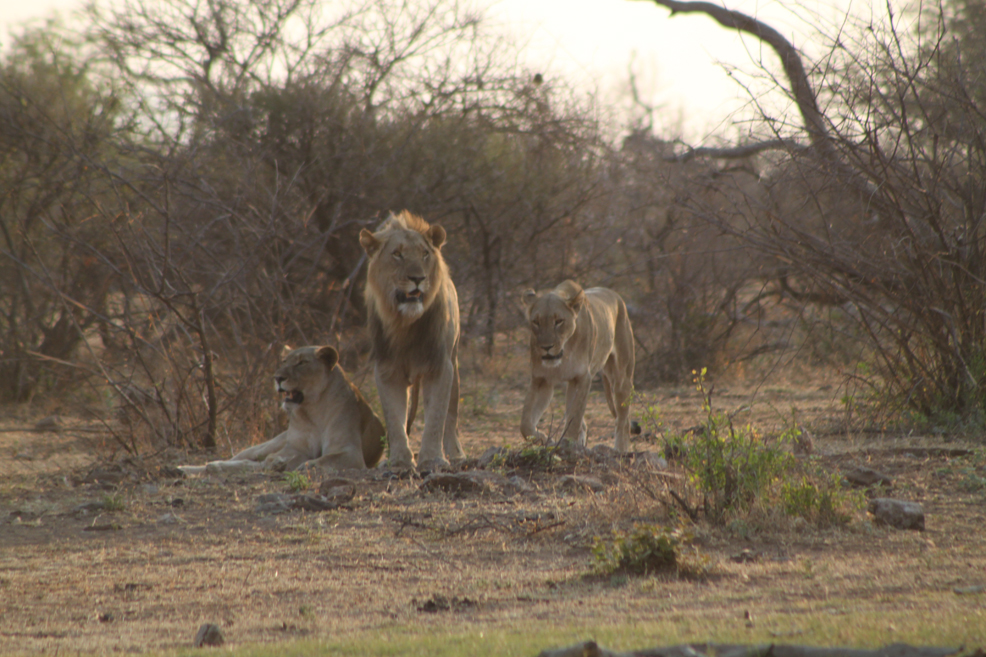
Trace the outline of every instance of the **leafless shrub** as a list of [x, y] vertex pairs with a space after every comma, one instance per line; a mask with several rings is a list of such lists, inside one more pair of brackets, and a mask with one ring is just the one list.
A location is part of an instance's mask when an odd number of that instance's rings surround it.
[[[770, 258], [764, 280], [782, 298], [841, 309], [841, 318], [865, 337], [874, 384], [882, 399], [930, 418], [966, 417], [981, 422], [984, 408], [984, 294], [983, 219], [986, 215], [984, 115], [975, 48], [982, 12], [968, 2], [920, 7], [904, 21], [889, 8], [885, 21], [847, 22], [845, 29], [830, 37], [829, 52], [805, 72], [800, 56], [783, 37], [760, 22], [733, 11], [693, 3], [656, 0], [676, 11], [704, 11], [725, 25], [758, 35], [779, 53], [810, 147], [799, 146], [790, 139], [791, 120], [764, 118], [763, 126], [774, 130], [772, 146], [787, 154], [769, 158], [761, 190], [744, 198], [743, 224], [724, 219], [713, 207], [696, 203], [693, 209]], [[959, 39], [949, 37], [950, 26], [958, 26]]]

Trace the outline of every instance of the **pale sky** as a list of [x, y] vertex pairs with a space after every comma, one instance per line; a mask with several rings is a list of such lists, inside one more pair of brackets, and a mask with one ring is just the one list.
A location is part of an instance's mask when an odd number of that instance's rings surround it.
[[[494, 31], [506, 33], [527, 48], [529, 65], [547, 75], [561, 75], [596, 95], [601, 107], [615, 107], [626, 100], [625, 84], [628, 78], [628, 68], [632, 60], [640, 91], [651, 105], [661, 108], [654, 122], [660, 134], [672, 134], [679, 126], [688, 140], [696, 145], [715, 132], [735, 136], [731, 117], [747, 103], [746, 93], [723, 70], [720, 61], [752, 71], [751, 57], [758, 57], [757, 44], [721, 27], [705, 15], [680, 15], [670, 18], [667, 10], [646, 0], [477, 0], [480, 7], [488, 3], [487, 22]], [[791, 15], [792, 0], [728, 0], [724, 4], [765, 20], [800, 47], [809, 47], [806, 25]], [[72, 10], [82, 6], [82, 0], [0, 0], [0, 32], [5, 34], [11, 25], [58, 10], [68, 19]], [[801, 0], [799, 4], [826, 20], [836, 22], [850, 4], [868, 11], [870, 0]]]

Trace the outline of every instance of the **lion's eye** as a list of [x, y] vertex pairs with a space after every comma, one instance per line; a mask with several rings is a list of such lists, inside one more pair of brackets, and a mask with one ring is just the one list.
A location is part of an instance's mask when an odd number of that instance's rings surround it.
[[426, 251], [425, 250], [423, 257], [424, 260], [428, 260], [430, 257], [430, 252]]
[[404, 259], [402, 253], [398, 251], [394, 251], [392, 255], [396, 260], [400, 261]]
[[532, 320], [532, 326], [535, 328], [539, 328], [540, 324], [539, 320]]
[[556, 328], [560, 328], [562, 326], [563, 322], [563, 320], [561, 319], [556, 319], [554, 323], [554, 324]]

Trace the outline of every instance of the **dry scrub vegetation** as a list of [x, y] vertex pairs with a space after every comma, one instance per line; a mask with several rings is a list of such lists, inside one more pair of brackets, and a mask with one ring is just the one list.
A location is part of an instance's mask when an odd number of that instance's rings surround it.
[[[986, 388], [986, 163], [985, 10], [974, 0], [952, 0], [833, 25], [796, 6], [792, 18], [820, 26], [805, 54], [757, 19], [712, 4], [655, 0], [676, 13], [697, 11], [761, 41], [781, 58], [750, 82], [754, 116], [741, 143], [694, 149], [651, 129], [651, 109], [639, 101], [624, 125], [603, 124], [597, 107], [564, 81], [521, 67], [511, 43], [487, 31], [479, 13], [450, 1], [322, 3], [316, 0], [123, 0], [90, 7], [78, 32], [53, 23], [20, 31], [0, 55], [0, 633], [4, 653], [145, 651], [185, 646], [202, 622], [216, 622], [235, 646], [303, 637], [359, 644], [419, 628], [445, 637], [528, 632], [563, 644], [592, 633], [613, 648], [693, 639], [878, 645], [895, 641], [983, 645]], [[282, 345], [330, 343], [370, 397], [358, 231], [405, 207], [447, 228], [445, 254], [458, 288], [463, 322], [461, 427], [469, 461], [459, 468], [497, 475], [486, 492], [445, 492], [377, 470], [356, 478], [353, 498], [332, 511], [263, 512], [256, 498], [312, 483], [275, 474], [184, 479], [173, 469], [271, 438], [280, 422], [268, 379]], [[635, 456], [620, 458], [597, 451], [571, 464], [518, 437], [519, 408], [526, 384], [521, 289], [550, 287], [565, 278], [616, 289], [627, 302], [637, 342]], [[894, 496], [924, 505], [927, 531], [906, 532], [875, 525], [860, 506], [868, 493], [845, 486], [843, 475], [863, 465], [888, 475]], [[611, 422], [595, 397], [589, 412], [590, 446], [608, 443]], [[475, 461], [490, 447], [510, 448], [487, 462]]]

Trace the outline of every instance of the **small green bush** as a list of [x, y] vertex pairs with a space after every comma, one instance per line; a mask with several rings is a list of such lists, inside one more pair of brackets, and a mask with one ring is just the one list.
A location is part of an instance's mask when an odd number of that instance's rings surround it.
[[839, 476], [834, 474], [827, 477], [820, 476], [816, 478], [818, 482], [814, 481], [807, 475], [802, 475], [799, 480], [782, 484], [779, 495], [782, 507], [787, 515], [801, 517], [822, 526], [841, 525], [847, 524], [851, 520], [853, 513], [863, 507], [863, 498], [861, 493], [841, 488]]
[[660, 572], [675, 571], [698, 577], [706, 572], [710, 560], [708, 556], [699, 554], [696, 548], [689, 545], [694, 536], [682, 527], [672, 528], [645, 524], [636, 526], [629, 533], [615, 532], [609, 540], [597, 538], [591, 550], [595, 569], [600, 574], [622, 573], [629, 575], [647, 575]]
[[284, 474], [284, 480], [288, 485], [289, 489], [293, 492], [297, 493], [306, 490], [310, 488], [312, 483], [308, 476], [295, 471], [289, 471]]

